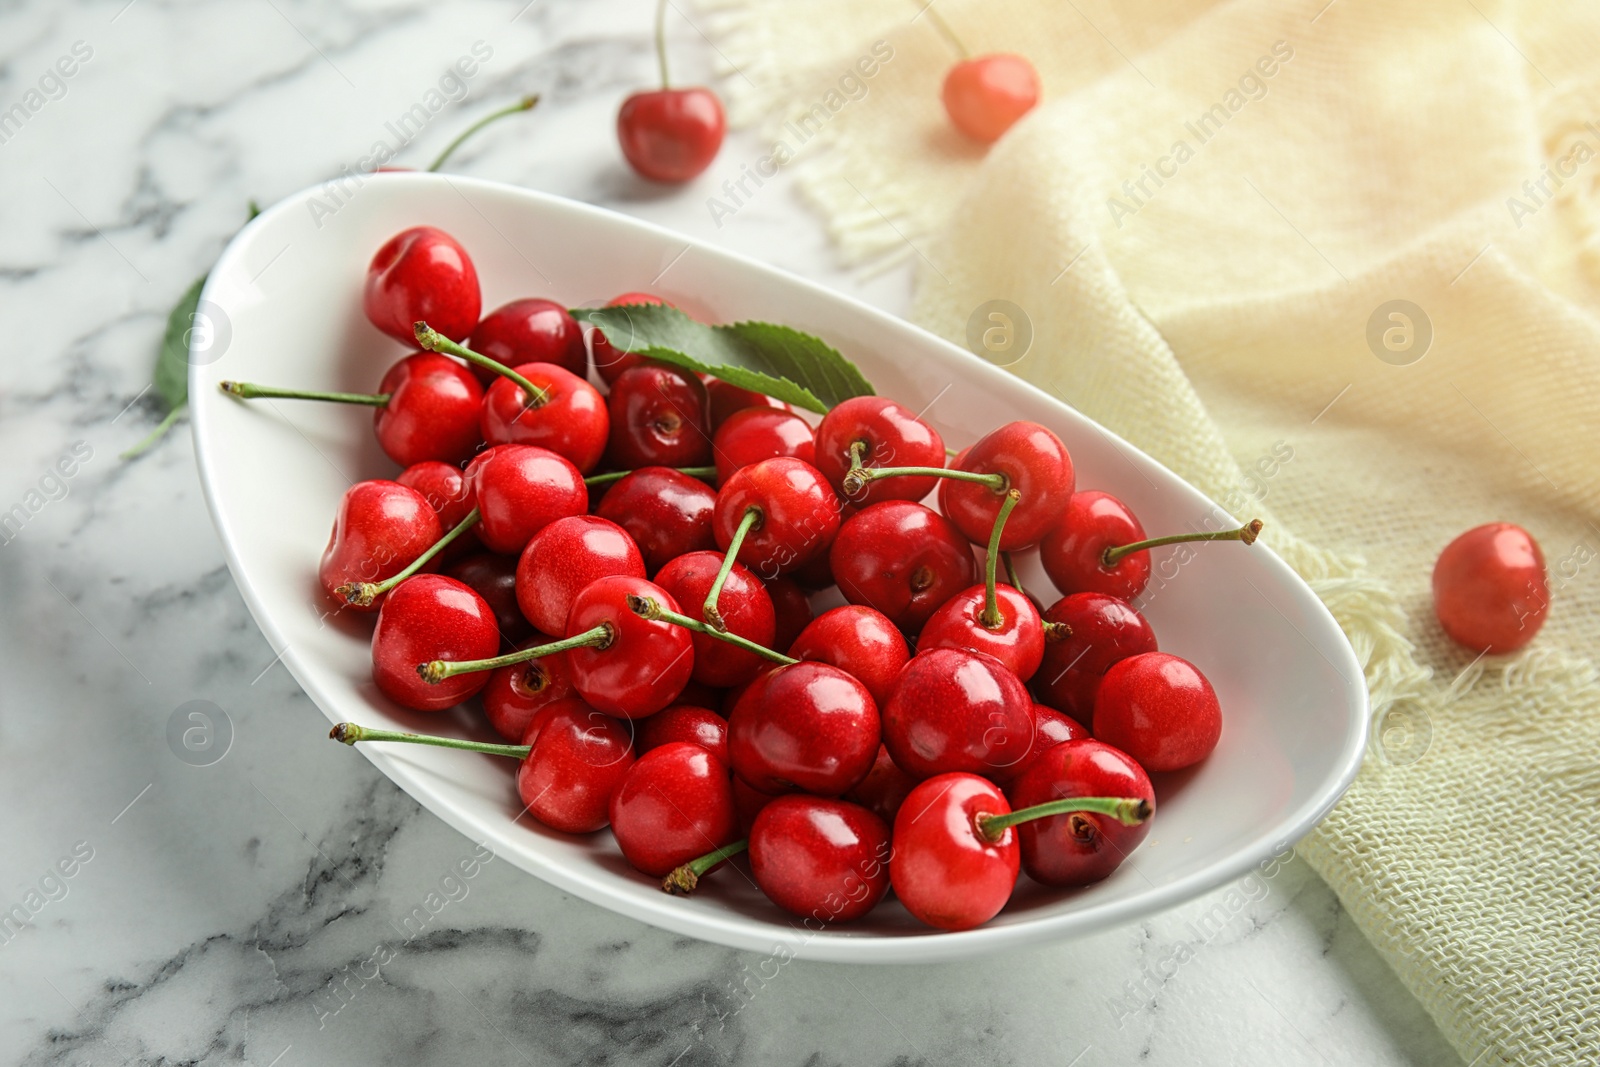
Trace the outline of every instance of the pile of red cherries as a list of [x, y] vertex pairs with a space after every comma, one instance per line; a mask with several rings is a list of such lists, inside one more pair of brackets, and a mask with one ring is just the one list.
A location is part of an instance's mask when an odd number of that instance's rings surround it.
[[[752, 880], [782, 910], [823, 923], [860, 919], [892, 890], [914, 917], [956, 931], [987, 922], [1008, 903], [1020, 869], [1047, 887], [1077, 887], [1106, 878], [1146, 836], [1156, 800], [1149, 776], [1203, 761], [1223, 727], [1216, 693], [1196, 666], [1159, 650], [1150, 625], [1131, 604], [1150, 578], [1150, 547], [1182, 540], [1252, 540], [1261, 525], [1148, 540], [1131, 509], [1106, 492], [1076, 491], [1072, 458], [1057, 435], [1033, 422], [1008, 422], [952, 456], [934, 427], [894, 400], [868, 394], [838, 402], [815, 424], [772, 398], [626, 351], [551, 300], [519, 299], [482, 316], [478, 277], [466, 250], [441, 230], [417, 226], [380, 247], [366, 275], [365, 314], [377, 329], [415, 346], [366, 394], [320, 393], [225, 381], [229, 394], [330, 400], [373, 406], [377, 441], [402, 472], [353, 484], [342, 497], [318, 577], [339, 610], [373, 613], [373, 680], [396, 705], [435, 713], [475, 698], [504, 745], [339, 724], [335, 739], [435, 744], [514, 757], [523, 809], [547, 827], [578, 835], [609, 828], [628, 863], [680, 894], [743, 850]], [[1015, 556], [1034, 549], [1061, 597], [1046, 608], [1019, 586]], [[612, 302], [626, 313], [662, 301], [633, 292]], [[814, 616], [812, 600], [844, 602]]]

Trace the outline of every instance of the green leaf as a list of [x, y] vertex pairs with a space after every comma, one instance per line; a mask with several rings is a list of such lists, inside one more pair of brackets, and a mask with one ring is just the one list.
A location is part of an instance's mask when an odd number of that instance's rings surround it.
[[751, 321], [715, 326], [700, 323], [675, 308], [653, 305], [629, 305], [621, 307], [572, 309], [574, 317], [604, 329], [608, 340], [620, 349], [710, 375], [820, 414], [850, 397], [875, 394], [871, 384], [850, 361], [820, 339], [787, 326]]
[[188, 354], [190, 333], [206, 276], [201, 276], [186, 292], [169, 313], [164, 337], [159, 351], [153, 378], [153, 386], [166, 402], [170, 412], [187, 402]]

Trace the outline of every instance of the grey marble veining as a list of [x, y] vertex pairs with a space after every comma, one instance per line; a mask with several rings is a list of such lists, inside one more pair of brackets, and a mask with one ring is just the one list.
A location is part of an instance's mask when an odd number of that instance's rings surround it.
[[[708, 176], [681, 191], [649, 188], [622, 168], [610, 133], [619, 96], [653, 77], [649, 0], [410, 2], [36, 0], [0, 5], [0, 110], [41, 99], [0, 144], [0, 303], [9, 332], [0, 387], [0, 512], [23, 503], [30, 517], [0, 545], [0, 792], [0, 910], [0, 1050], [11, 1063], [247, 1063], [285, 1067], [319, 1063], [696, 1064], [1450, 1064], [1458, 1061], [1317, 878], [1296, 859], [1173, 913], [1100, 936], [961, 964], [887, 969], [771, 961], [664, 933], [573, 899], [482, 853], [323, 735], [326, 723], [280, 666], [234, 590], [199, 492], [189, 436], [181, 430], [134, 463], [116, 458], [160, 417], [145, 384], [166, 311], [241, 224], [251, 196], [265, 204], [357, 161], [448, 67], [478, 41], [493, 50], [467, 89], [399, 152], [398, 161], [423, 166], [463, 122], [529, 90], [545, 95], [539, 112], [498, 126], [458, 156], [454, 168], [602, 204], [749, 252], [893, 310], [905, 309], [910, 282], [904, 270], [867, 280], [841, 273], [783, 175], [718, 227], [705, 201], [760, 146], [738, 134]], [[182, 762], [167, 741], [173, 712], [190, 701], [210, 701], [232, 731], [226, 756], [205, 767]], [[681, 11], [671, 20], [676, 62], [685, 77], [703, 75], [710, 47]], [[92, 56], [39, 88], [78, 41]]]

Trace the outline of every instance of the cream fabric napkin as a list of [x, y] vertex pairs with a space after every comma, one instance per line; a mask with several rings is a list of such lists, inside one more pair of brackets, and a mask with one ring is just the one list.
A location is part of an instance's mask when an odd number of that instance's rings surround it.
[[[1022, 51], [1040, 68], [1046, 101], [990, 150], [965, 142], [945, 124], [937, 91], [954, 53], [918, 0], [702, 0], [695, 16], [726, 59], [735, 121], [760, 122], [775, 150], [759, 167], [792, 166], [849, 260], [916, 259], [916, 320], [959, 343], [976, 308], [997, 297], [1018, 304], [1033, 326], [1032, 348], [1012, 369], [1133, 440], [1236, 512], [1266, 517], [1270, 542], [1324, 597], [1364, 662], [1375, 708], [1370, 756], [1348, 797], [1299, 848], [1472, 1065], [1600, 1063], [1600, 611], [1600, 252], [1595, 197], [1600, 178], [1600, 5], [1472, 0], [1232, 2], [1153, 0], [937, 0], [940, 13], [972, 51]], [[1455, 534], [1492, 519], [1524, 524], [1544, 545], [1553, 600], [1546, 628], [1522, 655], [1478, 659], [1447, 642], [1432, 615], [1428, 576], [1437, 553]]]

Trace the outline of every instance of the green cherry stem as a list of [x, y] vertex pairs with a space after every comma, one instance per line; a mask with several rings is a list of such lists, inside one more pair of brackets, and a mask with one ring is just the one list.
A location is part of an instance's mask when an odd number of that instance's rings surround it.
[[656, 13], [655, 24], [655, 43], [661, 79], [661, 87], [664, 91], [669, 88], [669, 74], [667, 53], [665, 39], [665, 17], [668, 0], [659, 0]]
[[287, 389], [229, 380], [219, 382], [219, 387], [223, 392], [240, 399], [301, 399], [365, 405], [381, 407], [388, 403], [391, 394], [370, 394]]
[[1077, 797], [1050, 801], [1001, 815], [981, 813], [974, 816], [974, 822], [980, 834], [989, 841], [997, 841], [1006, 829], [1021, 823], [1050, 816], [1075, 812], [1091, 812], [1111, 816], [1126, 825], [1136, 825], [1147, 821], [1153, 813], [1152, 804], [1141, 798]]
[[986, 485], [998, 493], [1005, 492], [1008, 487], [1006, 476], [998, 473], [987, 474], [948, 468], [913, 466], [909, 467], [859, 468], [850, 470], [843, 479], [842, 488], [847, 496], [855, 496], [867, 482], [901, 476], [924, 476], [945, 478]]
[[501, 118], [533, 109], [539, 102], [540, 98], [538, 94], [530, 94], [513, 104], [490, 113], [469, 126], [453, 139], [426, 170], [430, 172], [437, 172], [461, 144], [483, 128]]
[[[584, 479], [585, 484], [590, 487], [610, 485], [635, 472], [631, 470], [621, 470], [591, 476]], [[717, 473], [715, 467], [706, 466], [702, 467], [689, 467], [669, 468], [693, 478], [704, 480], [715, 480]]]
[[628, 607], [642, 618], [667, 622], [736, 646], [778, 664], [789, 665], [799, 661], [735, 634], [716, 630], [704, 623], [668, 609], [652, 598], [630, 595], [627, 599]]
[[334, 592], [352, 606], [363, 607], [369, 606], [379, 597], [410, 577], [462, 534], [475, 525], [481, 517], [479, 509], [475, 507], [455, 526], [401, 571], [381, 582], [349, 582], [338, 587]]
[[971, 59], [971, 54], [960, 38], [949, 24], [934, 8], [934, 4], [930, 2], [922, 10], [929, 15], [931, 21], [957, 52], [963, 60]]
[[1149, 539], [1120, 546], [1108, 546], [1102, 556], [1102, 563], [1107, 568], [1115, 566], [1121, 559], [1132, 553], [1171, 544], [1206, 541], [1239, 541], [1247, 545], [1254, 543], [1263, 528], [1263, 521], [1255, 519], [1236, 529], [1212, 532], [1178, 534]]
[[1008, 584], [1020, 592], [1024, 592], [1011, 552], [1002, 552], [1001, 557], [1007, 577]]
[[764, 515], [758, 507], [748, 507], [745, 512], [731, 540], [719, 570], [703, 604], [703, 617], [719, 633], [726, 632], [726, 625], [721, 616], [718, 607], [721, 592], [734, 565], [743, 542], [750, 531], [759, 527]]
[[485, 743], [444, 737], [365, 727], [350, 722], [342, 722], [334, 726], [329, 734], [330, 738], [350, 746], [363, 742], [397, 742], [450, 748], [520, 759], [525, 759], [531, 750], [531, 746], [523, 746]]
[[730, 857], [746, 850], [749, 844], [748, 839], [741, 839], [680, 866], [669, 873], [660, 884], [663, 891], [676, 896], [688, 896], [697, 886], [699, 878], [705, 875], [709, 870]]
[[997, 594], [997, 566], [1001, 555], [999, 544], [1005, 524], [1011, 512], [1020, 501], [1020, 491], [1010, 488], [994, 522], [989, 542], [986, 563], [985, 605], [980, 617], [981, 625], [992, 631], [998, 631], [1004, 626], [1005, 620], [999, 606]]
[[536, 408], [549, 401], [547, 393], [513, 369], [453, 341], [429, 327], [423, 320], [414, 323], [414, 334], [419, 345], [426, 350], [452, 355], [483, 367], [511, 380], [521, 387], [528, 399], [528, 405]]
[[614, 629], [608, 624], [603, 623], [577, 635], [561, 640], [488, 659], [463, 661], [434, 660], [417, 666], [417, 673], [431, 686], [457, 674], [491, 670], [574, 649], [588, 647], [603, 649], [609, 646], [614, 639]]

